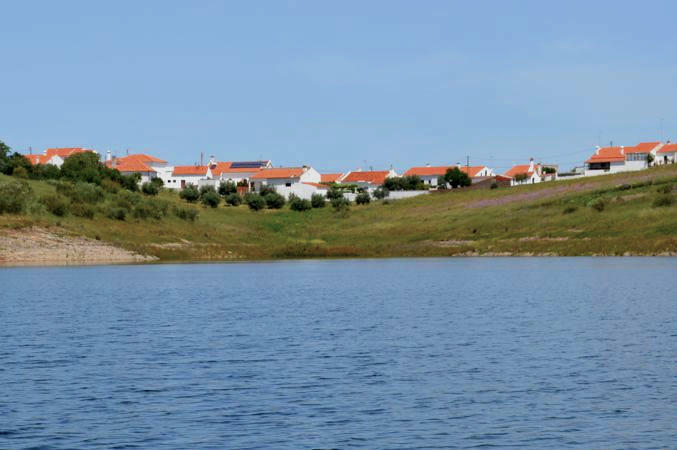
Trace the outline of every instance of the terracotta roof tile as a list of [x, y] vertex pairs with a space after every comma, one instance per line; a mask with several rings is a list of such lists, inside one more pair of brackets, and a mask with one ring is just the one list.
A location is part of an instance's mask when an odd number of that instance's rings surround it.
[[677, 152], [677, 143], [668, 143], [670, 144], [666, 144], [656, 153], [670, 153]]
[[264, 169], [257, 173], [250, 178], [254, 179], [275, 179], [294, 178], [298, 178], [305, 172], [305, 168], [299, 167], [297, 168], [278, 168]]
[[352, 183], [363, 182], [373, 184], [382, 185], [387, 177], [390, 171], [353, 171], [348, 174], [340, 183]]
[[329, 183], [338, 182], [339, 180], [343, 175], [342, 173], [329, 173], [327, 174], [321, 174], [321, 182], [324, 183]]
[[187, 175], [204, 176], [207, 174], [208, 166], [202, 165], [204, 166], [194, 165], [187, 166], [175, 166], [172, 173], [173, 176], [180, 175]]

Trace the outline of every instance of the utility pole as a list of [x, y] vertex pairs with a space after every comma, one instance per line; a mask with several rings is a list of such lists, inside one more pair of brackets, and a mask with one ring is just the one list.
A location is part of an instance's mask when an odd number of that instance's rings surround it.
[[204, 156], [203, 152], [200, 152], [200, 166], [204, 165], [203, 164], [203, 154]]
[[466, 172], [468, 175], [469, 177], [469, 155], [467, 155], [466, 160]]

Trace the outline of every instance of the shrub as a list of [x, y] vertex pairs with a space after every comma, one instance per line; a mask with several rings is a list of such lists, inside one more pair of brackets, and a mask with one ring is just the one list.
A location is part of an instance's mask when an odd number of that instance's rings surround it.
[[13, 176], [19, 178], [24, 178], [24, 179], [28, 178], [28, 171], [25, 167], [21, 166], [17, 166], [19, 167], [15, 167], [12, 173]]
[[228, 195], [237, 193], [237, 188], [235, 183], [231, 181], [224, 181], [226, 182], [221, 182], [218, 189], [218, 193], [223, 196], [228, 196]]
[[201, 196], [209, 192], [213, 192], [216, 193], [216, 189], [211, 185], [204, 185], [199, 188], [200, 197]]
[[386, 188], [390, 191], [413, 190], [424, 190], [428, 188], [423, 181], [418, 175], [408, 175], [410, 176], [396, 177], [390, 177], [386, 179], [383, 185]]
[[265, 208], [266, 204], [264, 198], [260, 195], [256, 193], [246, 193], [244, 200], [250, 209], [257, 211]]
[[10, 181], [5, 183], [0, 182], [0, 214], [7, 213], [17, 214], [23, 212], [25, 209], [28, 201], [32, 194], [32, 190], [26, 181]]
[[671, 184], [667, 184], [660, 186], [657, 188], [657, 192], [664, 194], [669, 194], [671, 193], [673, 189], [673, 185]]
[[284, 196], [274, 191], [268, 193], [263, 197], [265, 201], [266, 205], [268, 209], [279, 209], [284, 206], [286, 202]]
[[134, 192], [139, 192], [139, 183], [141, 178], [140, 174], [136, 173], [128, 175], [124, 176], [121, 176], [120, 182], [123, 188], [129, 191]]
[[461, 171], [458, 167], [456, 167], [447, 170], [444, 176], [445, 181], [450, 184], [452, 188], [471, 186], [472, 181], [466, 173]]
[[360, 205], [369, 204], [371, 199], [371, 198], [368, 192], [362, 192], [357, 195], [355, 200], [356, 204]]
[[603, 211], [606, 205], [606, 203], [604, 199], [600, 198], [596, 198], [588, 202], [587, 206], [592, 208], [599, 212]]
[[73, 188], [72, 193], [70, 197], [74, 202], [78, 202], [94, 204], [103, 200], [105, 196], [102, 188], [92, 183], [81, 182], [77, 182]]
[[217, 208], [222, 198], [213, 190], [208, 190], [204, 192], [201, 196], [201, 203], [212, 208]]
[[132, 213], [135, 218], [144, 219], [151, 219], [160, 220], [168, 214], [169, 204], [165, 201], [156, 199], [148, 198], [134, 206]]
[[497, 182], [495, 181], [491, 183], [490, 188], [491, 189], [497, 189], [499, 187]]
[[327, 193], [327, 197], [331, 200], [337, 199], [343, 197], [343, 190], [338, 186], [334, 185], [332, 186], [331, 186]]
[[347, 198], [341, 197], [340, 198], [332, 199], [331, 202], [332, 207], [337, 211], [348, 211], [351, 203]]
[[264, 186], [261, 187], [259, 194], [263, 197], [270, 193], [276, 193], [276, 189], [273, 187], [264, 185]]
[[294, 197], [296, 198], [293, 198], [289, 205], [291, 210], [296, 211], [306, 211], [311, 209], [312, 205], [310, 201], [306, 199], [302, 199], [298, 197]]
[[141, 190], [144, 194], [148, 195], [153, 196], [158, 195], [160, 188], [157, 183], [150, 182], [146, 182], [142, 184], [142, 186]]
[[198, 219], [199, 213], [197, 209], [189, 207], [174, 207], [173, 211], [176, 216], [181, 219], [187, 221], [194, 222]]
[[46, 196], [41, 199], [47, 210], [54, 215], [60, 217], [67, 215], [69, 205], [67, 201], [62, 196], [51, 194]]
[[239, 206], [242, 202], [242, 198], [239, 194], [235, 193], [231, 193], [226, 196], [225, 200], [228, 205], [233, 206]]
[[114, 194], [118, 192], [121, 187], [120, 184], [112, 180], [108, 179], [103, 179], [101, 182], [101, 187], [107, 192], [112, 193]]
[[150, 182], [155, 185], [159, 188], [161, 188], [164, 186], [164, 182], [161, 178], [157, 177], [153, 178], [152, 178]]
[[123, 208], [114, 206], [109, 208], [106, 212], [106, 216], [111, 219], [116, 220], [124, 221], [126, 217], [127, 211]]
[[99, 184], [108, 172], [104, 170], [104, 166], [100, 163], [98, 155], [92, 152], [82, 152], [66, 158], [61, 168], [61, 176], [72, 181], [83, 181], [85, 182]]
[[563, 214], [569, 214], [575, 212], [578, 208], [575, 206], [568, 206], [563, 210]]
[[191, 203], [195, 202], [199, 199], [200, 195], [199, 191], [191, 184], [189, 184], [180, 191], [180, 198]]
[[135, 205], [139, 203], [143, 200], [142, 196], [136, 193], [133, 193], [128, 191], [122, 190], [116, 196], [118, 200], [128, 203], [132, 205]]
[[326, 206], [325, 196], [321, 194], [317, 193], [311, 195], [311, 204], [312, 208], [322, 208]]
[[444, 176], [439, 176], [437, 180], [437, 189], [440, 190], [446, 190], [448, 187], [446, 179]]
[[670, 206], [674, 203], [674, 199], [671, 195], [667, 194], [665, 195], [661, 195], [655, 198], [653, 202], [653, 207], [666, 207]]
[[45, 165], [39, 164], [31, 167], [32, 178], [49, 180], [54, 179], [58, 179], [61, 175], [60, 168], [52, 164], [47, 164]]
[[93, 219], [95, 214], [95, 208], [90, 205], [81, 203], [75, 203], [70, 206], [70, 212], [75, 216], [89, 219]]
[[383, 186], [381, 186], [374, 190], [373, 194], [374, 198], [379, 199], [377, 200], [382, 200], [389, 196], [390, 192], [389, 189]]

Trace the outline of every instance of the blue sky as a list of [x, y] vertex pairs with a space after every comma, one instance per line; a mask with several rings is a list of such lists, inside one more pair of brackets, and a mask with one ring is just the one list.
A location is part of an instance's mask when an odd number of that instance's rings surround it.
[[487, 164], [500, 170], [533, 157], [568, 168], [584, 160], [597, 144], [634, 144], [642, 140], [677, 139], [677, 2], [654, 2], [358, 1], [158, 2], [49, 2], [3, 2], [0, 32], [0, 138], [16, 150], [40, 152], [50, 146], [82, 146], [117, 153], [145, 151], [181, 165], [197, 162], [201, 151], [222, 160], [272, 159], [275, 165], [310, 164], [323, 171], [391, 167], [400, 170], [416, 165], [464, 162], [467, 154], [472, 164]]

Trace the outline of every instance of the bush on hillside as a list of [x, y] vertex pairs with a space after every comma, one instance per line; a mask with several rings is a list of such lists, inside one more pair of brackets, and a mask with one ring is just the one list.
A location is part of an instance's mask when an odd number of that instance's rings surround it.
[[115, 194], [116, 193], [120, 190], [121, 186], [120, 184], [110, 179], [103, 179], [100, 184], [103, 189], [107, 192]]
[[356, 204], [361, 205], [369, 204], [371, 199], [371, 198], [368, 192], [362, 192], [357, 195], [355, 200]]
[[569, 214], [575, 212], [578, 208], [575, 206], [568, 206], [563, 210], [563, 214]]
[[302, 199], [298, 197], [294, 197], [296, 198], [293, 198], [289, 205], [291, 210], [296, 211], [306, 211], [312, 209], [312, 205], [310, 201], [306, 199]]
[[381, 186], [374, 190], [373, 195], [375, 199], [382, 200], [389, 196], [390, 192], [386, 187], [382, 186]]
[[150, 182], [158, 187], [158, 189], [162, 188], [164, 186], [164, 182], [161, 178], [157, 177], [153, 177]]
[[239, 206], [242, 202], [242, 198], [239, 194], [235, 193], [230, 193], [232, 194], [228, 194], [225, 198], [225, 201], [228, 205], [233, 206]]
[[167, 215], [169, 208], [168, 202], [159, 199], [147, 198], [135, 205], [132, 211], [133, 218], [144, 219], [148, 219], [161, 220]]
[[491, 189], [497, 189], [499, 186], [497, 182], [495, 181], [491, 183], [490, 188]]
[[95, 208], [90, 205], [82, 203], [75, 203], [70, 205], [69, 209], [71, 213], [75, 216], [89, 219], [93, 219], [95, 214]]
[[30, 177], [34, 179], [42, 179], [47, 180], [60, 178], [61, 174], [60, 168], [52, 164], [48, 164], [44, 165], [38, 164], [31, 167]]
[[146, 182], [142, 184], [142, 186], [141, 191], [146, 195], [154, 196], [158, 194], [160, 189], [159, 185], [156, 183], [150, 182]]
[[24, 181], [10, 181], [8, 182], [0, 182], [0, 214], [7, 213], [18, 214], [24, 211], [28, 202], [32, 195], [32, 190], [28, 183]]
[[348, 199], [344, 197], [339, 197], [341, 198], [336, 198], [331, 200], [331, 204], [335, 211], [348, 211], [351, 203]]
[[325, 207], [326, 203], [325, 196], [321, 194], [317, 193], [311, 195], [311, 200], [310, 200], [312, 208], [321, 208]]
[[61, 176], [66, 179], [70, 180], [74, 182], [79, 181], [90, 183], [100, 184], [102, 180], [109, 172], [105, 172], [103, 165], [100, 163], [98, 155], [92, 152], [82, 152], [66, 158], [61, 168]]
[[264, 197], [265, 202], [268, 209], [281, 209], [286, 203], [285, 197], [275, 191], [267, 193]]
[[653, 202], [653, 207], [666, 207], [670, 206], [674, 203], [674, 199], [672, 195], [668, 194], [664, 194], [666, 195], [661, 195], [655, 198]]
[[331, 200], [337, 199], [339, 198], [343, 198], [343, 191], [340, 187], [336, 185], [332, 185], [328, 191], [327, 193], [327, 197]]
[[222, 198], [212, 189], [204, 192], [201, 196], [201, 203], [212, 208], [217, 208]]
[[587, 206], [592, 208], [599, 212], [602, 212], [605, 208], [606, 205], [606, 201], [602, 198], [597, 198], [588, 202]]
[[21, 178], [26, 179], [29, 177], [28, 171], [25, 167], [19, 166], [15, 167], [12, 173], [13, 176], [17, 178]]
[[139, 184], [141, 177], [138, 173], [128, 175], [121, 175], [120, 179], [120, 183], [124, 189], [133, 192], [139, 192]]
[[183, 207], [175, 206], [173, 210], [174, 215], [180, 219], [187, 221], [194, 222], [198, 219], [199, 213], [197, 209], [189, 207]]
[[218, 188], [218, 192], [220, 195], [225, 197], [231, 194], [236, 194], [237, 192], [237, 187], [235, 183], [231, 181], [222, 181], [219, 186]]
[[256, 193], [246, 193], [244, 200], [250, 209], [257, 211], [265, 208], [266, 204], [264, 198], [260, 195]]
[[263, 197], [264, 197], [270, 193], [277, 193], [276, 189], [274, 187], [265, 185], [263, 186], [262, 186], [259, 192], [259, 194]]
[[70, 197], [72, 201], [93, 204], [95, 204], [103, 200], [105, 197], [104, 191], [101, 187], [91, 183], [77, 182], [73, 188], [72, 193]]
[[126, 217], [128, 211], [123, 208], [114, 206], [112, 206], [108, 208], [106, 212], [106, 216], [111, 219], [116, 220], [124, 221]]
[[180, 191], [180, 198], [191, 203], [195, 202], [199, 199], [200, 195], [199, 191], [191, 184], [189, 184]]
[[673, 185], [671, 184], [665, 184], [661, 186], [660, 186], [656, 189], [658, 193], [666, 194], [670, 194], [671, 193], [673, 189]]
[[199, 192], [201, 196], [209, 192], [216, 192], [216, 189], [211, 185], [203, 185], [199, 187]]
[[48, 211], [54, 215], [60, 217], [67, 216], [69, 208], [69, 204], [65, 198], [61, 196], [53, 194], [48, 195], [43, 197], [42, 196], [41, 201], [45, 206]]

